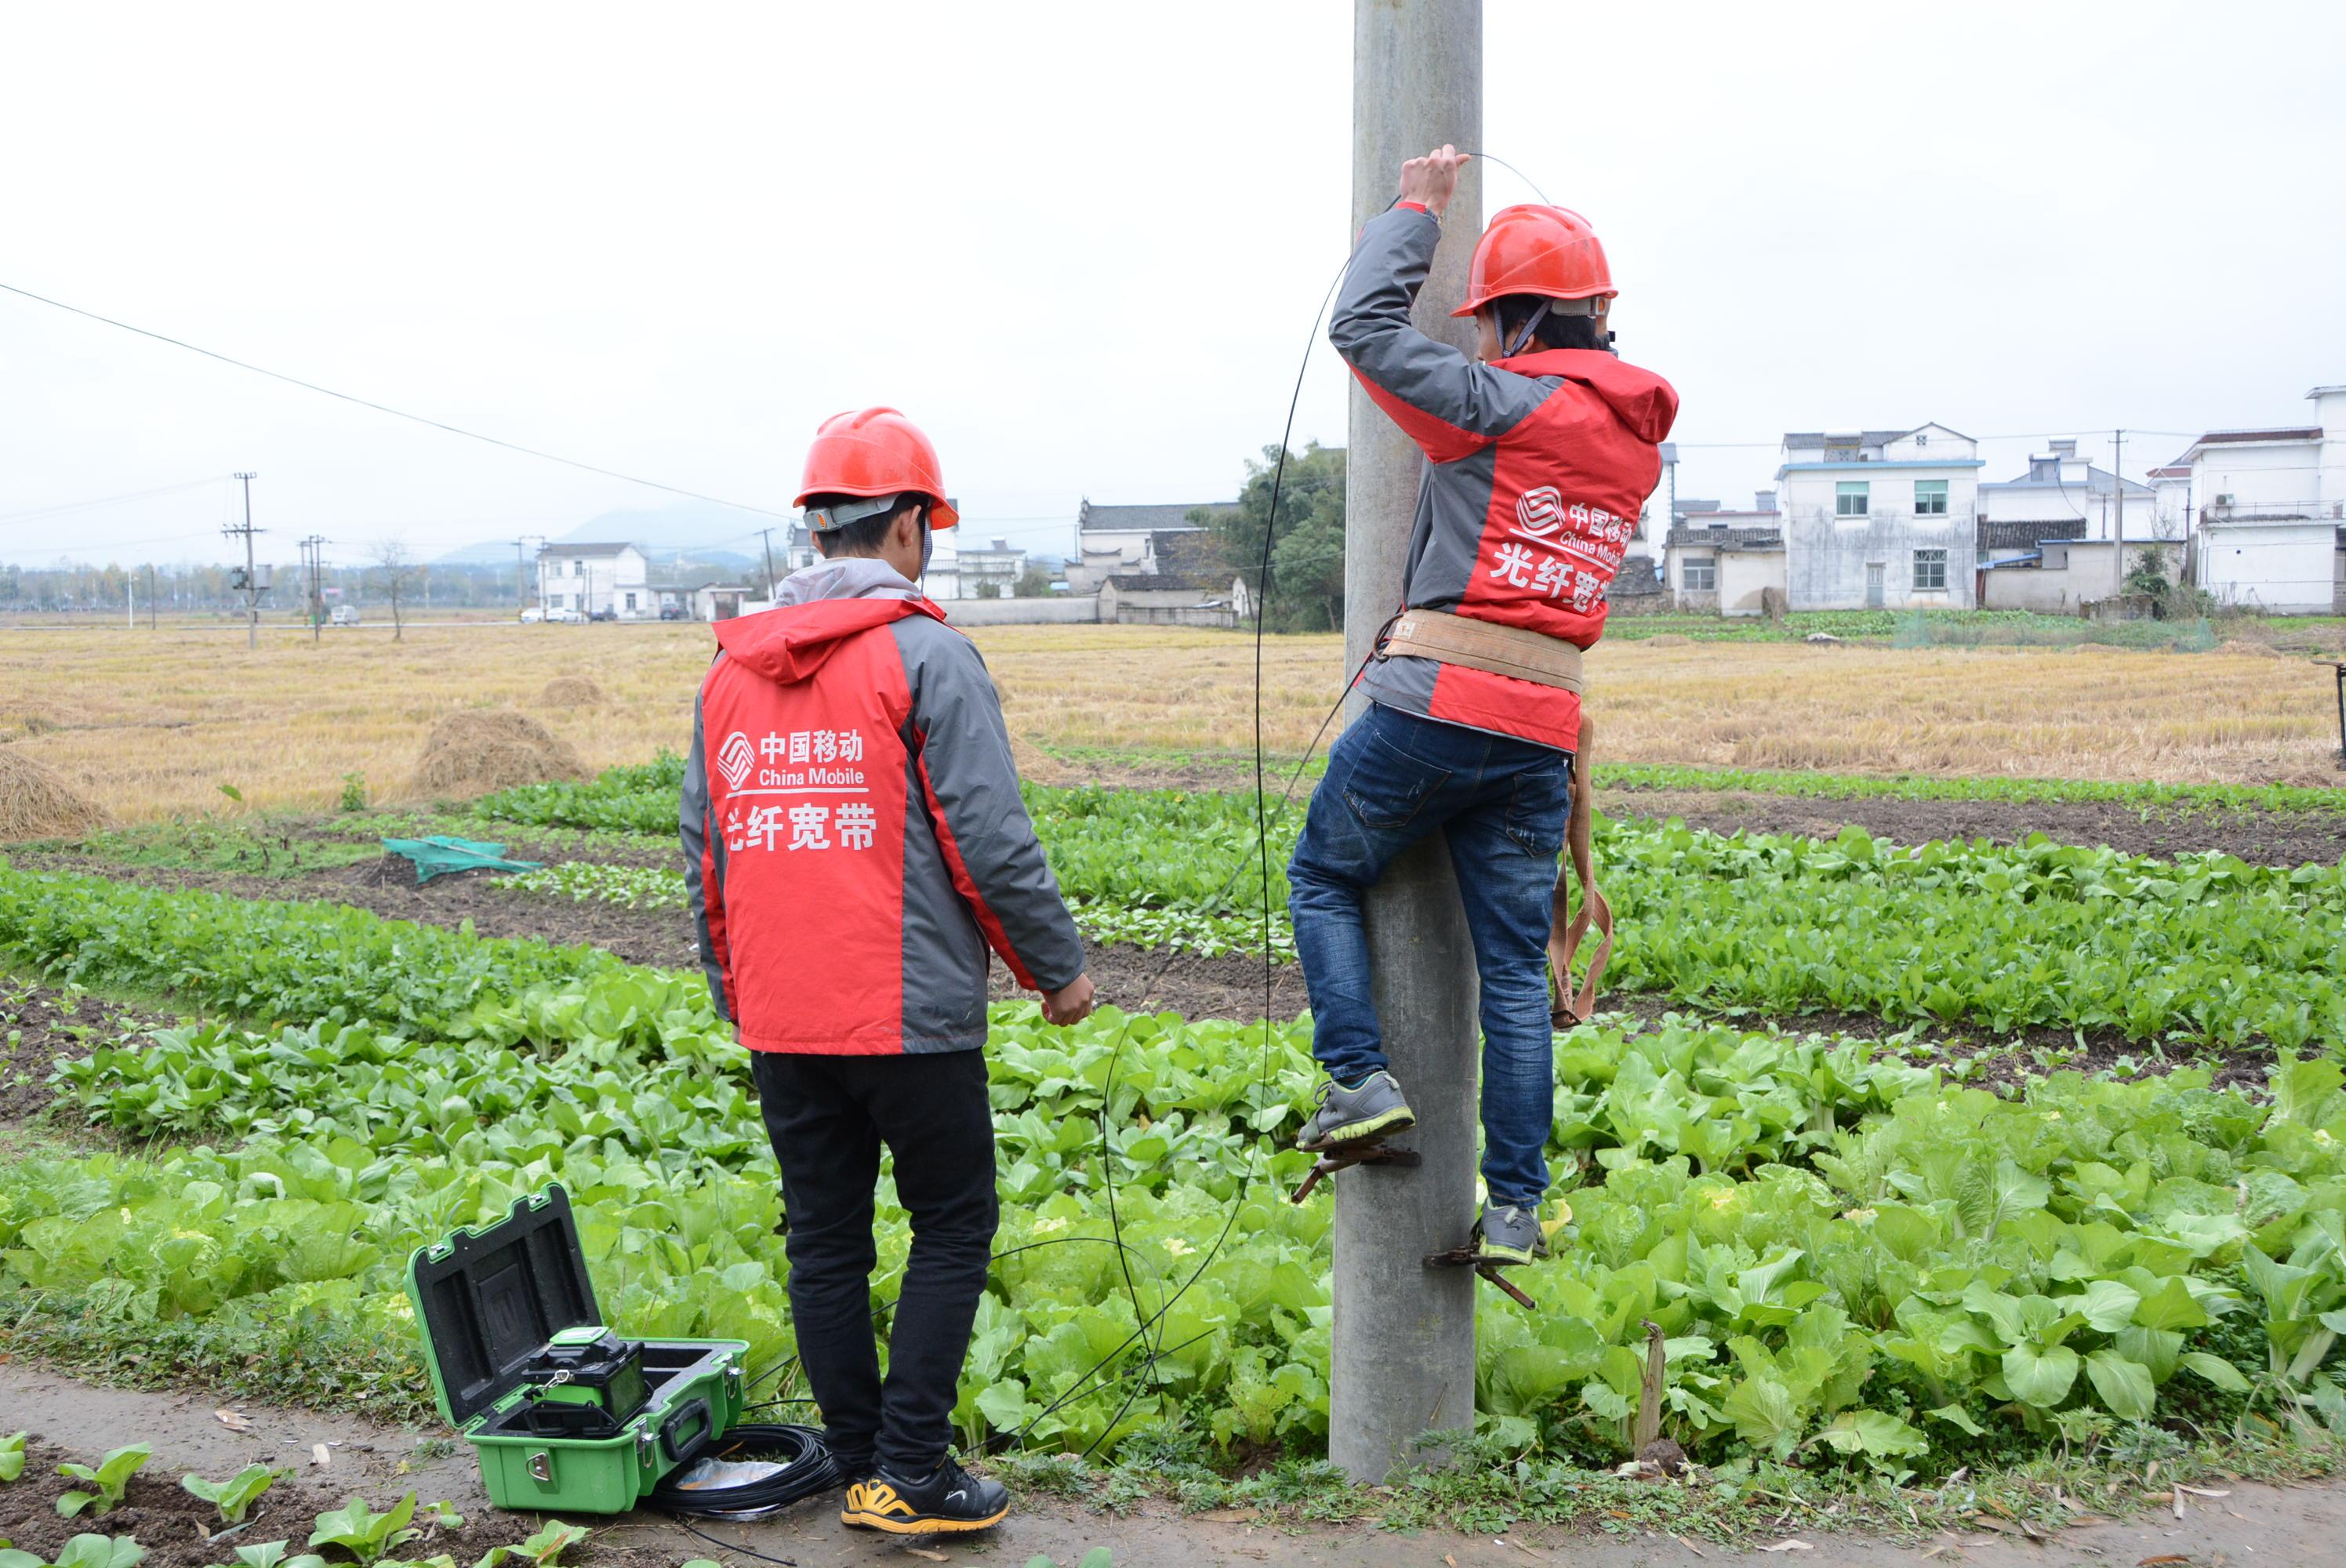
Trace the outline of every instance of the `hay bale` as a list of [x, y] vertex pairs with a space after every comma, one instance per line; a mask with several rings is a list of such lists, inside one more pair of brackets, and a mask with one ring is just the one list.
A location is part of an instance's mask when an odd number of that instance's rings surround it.
[[441, 796], [478, 794], [524, 784], [584, 778], [587, 775], [574, 748], [536, 719], [511, 709], [465, 709], [445, 716], [432, 728], [413, 779], [416, 793]]
[[1652, 647], [1685, 647], [1692, 645], [1692, 639], [1681, 635], [1665, 633], [1641, 639], [1645, 646]]
[[608, 701], [607, 693], [591, 677], [581, 675], [564, 675], [548, 681], [539, 694], [539, 706], [553, 708], [600, 708]]
[[2218, 645], [2216, 652], [2231, 655], [2270, 658], [2280, 658], [2287, 657], [2281, 650], [2269, 644], [2254, 640], [2235, 638], [2225, 640]]
[[59, 771], [16, 748], [0, 748], [0, 841], [78, 837], [103, 825], [106, 814], [96, 802], [81, 793]]

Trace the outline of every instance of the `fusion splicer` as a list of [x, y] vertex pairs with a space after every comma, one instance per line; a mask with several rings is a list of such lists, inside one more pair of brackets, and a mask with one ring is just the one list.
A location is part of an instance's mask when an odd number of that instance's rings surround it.
[[601, 1325], [589, 1324], [561, 1329], [521, 1369], [523, 1400], [529, 1406], [522, 1422], [528, 1430], [542, 1435], [596, 1437], [615, 1434], [644, 1406], [648, 1397], [642, 1342], [624, 1340]]

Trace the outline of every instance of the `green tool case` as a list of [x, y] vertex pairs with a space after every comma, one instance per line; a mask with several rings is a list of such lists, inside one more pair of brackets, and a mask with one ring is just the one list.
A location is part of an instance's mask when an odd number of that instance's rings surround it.
[[500, 1509], [615, 1513], [631, 1511], [668, 1471], [688, 1461], [742, 1416], [745, 1340], [623, 1341], [603, 1329], [567, 1194], [552, 1184], [536, 1195], [515, 1201], [505, 1217], [478, 1231], [464, 1228], [412, 1256], [407, 1281], [439, 1410], [475, 1449], [490, 1499]]

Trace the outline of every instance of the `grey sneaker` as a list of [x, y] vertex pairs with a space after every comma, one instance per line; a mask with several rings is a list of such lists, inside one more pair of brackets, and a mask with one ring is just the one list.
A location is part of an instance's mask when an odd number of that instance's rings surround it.
[[1516, 1207], [1485, 1207], [1476, 1222], [1474, 1246], [1477, 1260], [1505, 1264], [1527, 1264], [1546, 1254], [1545, 1239], [1535, 1210]]
[[1317, 1108], [1299, 1133], [1298, 1146], [1306, 1152], [1317, 1153], [1338, 1145], [1381, 1139], [1413, 1125], [1415, 1117], [1391, 1072], [1378, 1070], [1351, 1088], [1331, 1080], [1321, 1083], [1317, 1095]]

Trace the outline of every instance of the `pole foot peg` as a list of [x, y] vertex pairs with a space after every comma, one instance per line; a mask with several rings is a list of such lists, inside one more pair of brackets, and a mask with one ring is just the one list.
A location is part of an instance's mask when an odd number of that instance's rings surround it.
[[1422, 1164], [1422, 1156], [1415, 1150], [1390, 1148], [1381, 1142], [1362, 1141], [1335, 1144], [1320, 1152], [1316, 1163], [1291, 1196], [1291, 1202], [1300, 1206], [1323, 1178], [1355, 1166], [1378, 1165], [1404, 1168], [1418, 1168]]
[[1521, 1289], [1504, 1278], [1501, 1270], [1509, 1265], [1479, 1259], [1474, 1246], [1470, 1243], [1453, 1249], [1426, 1255], [1422, 1261], [1427, 1268], [1468, 1268], [1528, 1310], [1538, 1311], [1537, 1303]]

